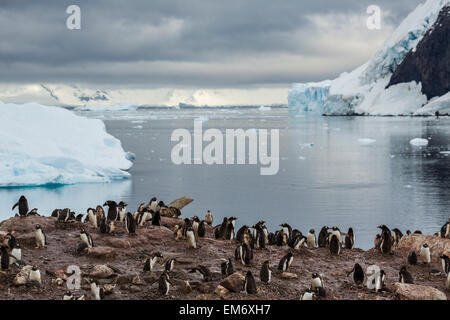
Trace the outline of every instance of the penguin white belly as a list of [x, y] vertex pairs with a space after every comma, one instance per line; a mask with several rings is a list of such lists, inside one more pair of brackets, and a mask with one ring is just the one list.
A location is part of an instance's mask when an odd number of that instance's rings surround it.
[[91, 283], [91, 292], [95, 299], [96, 300], [101, 300], [100, 291], [100, 287], [95, 284], [96, 283]]
[[91, 210], [90, 209], [88, 213], [89, 221], [95, 229], [96, 227], [97, 229], [97, 219], [93, 211]]
[[271, 282], [272, 272], [271, 270], [268, 270], [268, 282]]
[[289, 240], [290, 235], [289, 234], [289, 229], [287, 227], [283, 227], [283, 232], [286, 236]]
[[193, 224], [193, 228], [195, 233], [198, 234], [198, 226], [199, 226], [198, 222], [194, 221]]
[[314, 294], [315, 293], [309, 292], [305, 292], [303, 295], [301, 300], [313, 300]]
[[323, 287], [322, 282], [322, 280], [318, 277], [312, 280], [311, 286], [314, 291], [317, 288], [321, 288]]
[[44, 247], [45, 245], [45, 237], [41, 230], [39, 229], [35, 231], [35, 237], [37, 246]]
[[16, 261], [20, 261], [21, 259], [21, 250], [19, 249], [14, 248], [11, 252], [10, 262], [8, 263], [12, 264], [16, 262]]
[[41, 285], [41, 278], [40, 271], [38, 270], [31, 270], [29, 276], [29, 281], [36, 281], [40, 283]]
[[150, 259], [150, 271], [153, 271], [154, 265], [156, 264], [157, 258], [158, 257], [154, 257]]
[[446, 289], [450, 289], [450, 271], [447, 277], [446, 284]]
[[196, 248], [197, 246], [195, 236], [193, 231], [188, 231], [186, 237], [187, 235], [188, 246], [191, 248]]
[[165, 281], [166, 285], [166, 290], [165, 295], [168, 295], [170, 288], [170, 284], [167, 280]]
[[294, 247], [294, 249], [300, 249], [298, 248], [303, 247], [305, 240], [303, 237], [300, 241], [297, 241]]
[[308, 234], [307, 239], [307, 244], [308, 248], [314, 248], [316, 247], [315, 240], [315, 236], [311, 234]]
[[121, 210], [120, 208], [119, 214], [119, 218], [121, 222], [123, 222], [125, 217], [126, 212], [126, 208], [122, 208]]
[[88, 238], [86, 234], [80, 234], [81, 241], [87, 245], [88, 245], [89, 248], [91, 248], [91, 246]]
[[422, 261], [426, 263], [430, 263], [431, 261], [430, 249], [428, 248], [422, 248], [421, 251], [420, 256], [421, 254]]
[[332, 235], [336, 235], [336, 238], [337, 236], [339, 242], [342, 243], [342, 237], [340, 232], [336, 230], [334, 230], [331, 235], [332, 237]]

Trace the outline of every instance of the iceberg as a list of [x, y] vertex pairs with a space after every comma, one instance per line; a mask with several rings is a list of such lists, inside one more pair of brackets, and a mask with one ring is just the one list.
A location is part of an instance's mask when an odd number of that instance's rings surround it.
[[[429, 0], [425, 3], [420, 5], [406, 18], [368, 62], [351, 72], [341, 74], [337, 79], [313, 83], [298, 83], [293, 85], [288, 95], [288, 105], [290, 114], [296, 115], [307, 112], [330, 115], [410, 115], [415, 113], [427, 103], [427, 99], [421, 92], [421, 84], [413, 82], [396, 84], [386, 89], [392, 75], [410, 50], [414, 50], [425, 34], [435, 23], [442, 8], [450, 3], [450, 0]], [[405, 94], [412, 95], [407, 100]]]
[[21, 105], [0, 103], [0, 187], [58, 185], [91, 182], [108, 182], [118, 179], [125, 179], [131, 177], [127, 171], [132, 167], [134, 155], [123, 150], [120, 140], [107, 133], [103, 121], [95, 119], [89, 119], [79, 116], [68, 110], [58, 107], [51, 107], [33, 103]]

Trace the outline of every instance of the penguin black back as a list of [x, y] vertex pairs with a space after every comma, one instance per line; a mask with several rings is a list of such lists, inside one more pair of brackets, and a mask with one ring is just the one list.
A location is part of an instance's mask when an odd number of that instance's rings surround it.
[[158, 211], [154, 213], [152, 219], [152, 225], [161, 226], [161, 215], [159, 211]]
[[416, 265], [418, 260], [417, 255], [413, 250], [408, 256], [408, 263], [411, 265]]
[[354, 236], [353, 229], [351, 228], [349, 228], [347, 234], [345, 238], [345, 248], [348, 249], [353, 249], [354, 245]]
[[3, 270], [7, 270], [9, 267], [9, 262], [10, 260], [8, 251], [6, 246], [2, 245], [1, 248], [1, 269]]
[[339, 255], [341, 250], [341, 245], [339, 241], [337, 236], [332, 234], [329, 246], [330, 253], [334, 255]]
[[399, 273], [399, 282], [402, 283], [412, 284], [414, 283], [413, 278], [409, 272], [407, 270], [405, 266], [402, 266]]
[[129, 211], [126, 215], [125, 222], [125, 226], [128, 233], [132, 235], [136, 234], [136, 222], [133, 216]]
[[257, 293], [257, 289], [256, 282], [253, 275], [251, 271], [247, 271], [245, 278], [243, 291], [244, 291], [249, 294], [255, 294]]
[[22, 195], [19, 199], [19, 200], [12, 208], [13, 211], [18, 205], [19, 209], [19, 215], [22, 216], [26, 216], [29, 211], [28, 201], [27, 201], [26, 197]]
[[203, 238], [204, 236], [205, 238], [206, 230], [205, 221], [203, 220], [199, 223], [198, 228], [198, 236]]
[[108, 201], [107, 200], [103, 206], [108, 206], [107, 219], [108, 220], [116, 220], [118, 215], [118, 206], [116, 202], [111, 200]]
[[363, 283], [364, 281], [365, 275], [363, 270], [361, 266], [357, 263], [356, 263], [353, 268], [347, 275], [348, 277], [351, 273], [352, 274], [352, 278], [355, 284], [359, 285]]
[[318, 237], [318, 246], [321, 248], [326, 248], [328, 244], [328, 233], [329, 235], [328, 229], [330, 229], [326, 226], [324, 226], [321, 230]]

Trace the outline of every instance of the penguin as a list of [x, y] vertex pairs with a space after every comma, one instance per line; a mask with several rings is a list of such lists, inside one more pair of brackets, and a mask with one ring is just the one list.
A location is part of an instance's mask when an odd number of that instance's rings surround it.
[[36, 224], [35, 227], [35, 234], [36, 246], [35, 248], [45, 247], [47, 245], [47, 241], [46, 236], [44, 232], [39, 224]]
[[280, 230], [279, 230], [275, 232], [274, 236], [275, 240], [275, 244], [278, 246], [282, 246], [286, 244], [286, 235]]
[[108, 233], [107, 220], [108, 219], [102, 219], [100, 225], [100, 233], [104, 234]]
[[200, 221], [200, 219], [196, 216], [195, 215], [192, 219], [192, 226], [195, 234], [198, 235], [198, 229]]
[[312, 229], [308, 232], [307, 237], [307, 247], [311, 249], [314, 248], [316, 248], [316, 238], [315, 231], [316, 230]]
[[28, 211], [27, 216], [40, 216], [38, 212], [38, 210], [39, 209], [36, 208], [32, 209], [29, 213]]
[[39, 269], [34, 265], [30, 271], [28, 277], [28, 282], [31, 284], [40, 286], [42, 285], [41, 274]]
[[82, 217], [83, 219], [84, 214], [78, 214], [75, 219], [75, 221], [80, 222], [82, 222]]
[[448, 275], [450, 271], [450, 258], [445, 254], [443, 254], [440, 256], [441, 260], [441, 264], [443, 271], [445, 275]]
[[331, 237], [334, 235], [336, 236], [340, 244], [342, 244], [342, 234], [339, 228], [335, 226], [330, 229], [332, 230], [330, 236], [329, 234], [329, 238], [331, 241]]
[[173, 270], [175, 262], [176, 262], [176, 259], [174, 258], [172, 258], [168, 260], [165, 264], [165, 271], [167, 272], [171, 272]]
[[107, 216], [107, 220], [112, 221], [112, 220], [116, 220], [118, 215], [118, 206], [116, 202], [111, 200], [107, 200], [103, 205], [104, 207], [107, 206], [108, 208]]
[[9, 257], [9, 264], [17, 264], [15, 265], [23, 264], [22, 259], [21, 247], [20, 247], [19, 243], [16, 243], [14, 248], [12, 249], [10, 254]]
[[51, 215], [51, 217], [55, 217], [58, 218], [61, 210], [59, 209], [54, 209]]
[[390, 229], [386, 226], [384, 225], [383, 225], [376, 227], [381, 229], [382, 231], [379, 248], [381, 253], [386, 254], [391, 253], [392, 245], [393, 245], [393, 241]]
[[183, 237], [183, 227], [182, 227], [178, 225], [177, 224], [174, 228], [174, 237], [175, 241], [178, 241], [182, 239]]
[[5, 240], [7, 240], [7, 245], [10, 250], [14, 249], [16, 247], [17, 241], [14, 235], [10, 232], [8, 232], [6, 236]]
[[212, 214], [210, 210], [208, 210], [205, 216], [205, 220], [208, 225], [212, 225], [213, 223], [213, 218]]
[[128, 204], [123, 201], [120, 201], [118, 205], [118, 213], [117, 220], [121, 222], [123, 222], [126, 216], [126, 211]]
[[246, 225], [244, 225], [240, 228], [239, 228], [236, 234], [236, 241], [239, 243], [243, 243], [244, 238], [244, 234], [249, 231], [249, 227]]
[[249, 269], [246, 274], [244, 283], [243, 287], [243, 291], [247, 293], [248, 294], [255, 294], [257, 293], [257, 289], [256, 282], [253, 275], [251, 271]]
[[254, 247], [261, 248], [265, 248], [266, 243], [265, 236], [263, 229], [260, 222], [257, 223], [257, 224], [253, 226], [254, 230], [253, 239]]
[[152, 225], [157, 226], [161, 226], [161, 216], [159, 211], [156, 211], [152, 216]]
[[144, 208], [144, 210], [138, 214], [136, 222], [137, 225], [141, 227], [144, 226], [145, 222], [146, 222], [149, 220], [153, 220], [153, 217], [149, 210], [146, 208]]
[[303, 247], [304, 247], [305, 243], [307, 242], [307, 238], [305, 237], [300, 233], [301, 234], [296, 234], [298, 235], [294, 238], [292, 238], [288, 245], [292, 248], [297, 250]]
[[440, 236], [443, 238], [450, 238], [450, 218], [442, 227], [440, 231]]
[[190, 219], [186, 218], [184, 219], [184, 223], [182, 232], [183, 238], [186, 238], [187, 231], [189, 228], [193, 228], [192, 225], [192, 223]]
[[271, 282], [272, 276], [272, 269], [270, 268], [269, 261], [268, 260], [264, 261], [260, 271], [260, 281], [267, 284]]
[[397, 228], [395, 228], [392, 230], [393, 234], [393, 243], [394, 245], [398, 245], [399, 242], [403, 236], [402, 232]]
[[363, 270], [361, 266], [357, 263], [356, 263], [351, 271], [347, 273], [347, 277], [351, 275], [353, 280], [356, 285], [361, 285], [364, 281], [365, 275]]
[[407, 270], [405, 266], [402, 266], [399, 273], [399, 282], [401, 283], [412, 284], [414, 283], [413, 278], [409, 272]]
[[159, 258], [163, 258], [162, 254], [158, 251], [151, 254], [151, 256], [147, 258], [144, 264], [143, 271], [148, 272], [152, 272], [155, 265], [158, 259]]
[[323, 280], [321, 276], [317, 273], [313, 273], [312, 275], [311, 286], [311, 290], [317, 294], [315, 295], [321, 296], [325, 296], [325, 290]]
[[201, 265], [197, 265], [199, 266], [193, 268], [188, 272], [191, 273], [196, 273], [200, 275], [205, 282], [212, 280], [212, 275], [208, 267]]
[[252, 249], [254, 249], [254, 240], [251, 234], [249, 229], [244, 235], [243, 240], [243, 244], [245, 244], [251, 248]]
[[222, 275], [228, 276], [234, 273], [234, 268], [231, 257], [227, 259], [222, 259], [224, 260], [221, 264], [221, 271]]
[[197, 240], [194, 231], [192, 227], [189, 227], [187, 230], [186, 235], [186, 239], [188, 244], [188, 248], [192, 248], [196, 249], [197, 247]]
[[106, 218], [104, 210], [102, 206], [98, 205], [96, 208], [95, 212], [97, 220], [97, 225], [99, 226], [102, 220]]
[[278, 266], [278, 270], [283, 271], [283, 272], [288, 271], [288, 270], [290, 266], [293, 261], [293, 256], [292, 252], [289, 251], [280, 261]]
[[100, 300], [104, 299], [104, 289], [100, 287], [100, 286], [96, 281], [92, 280], [91, 281], [90, 286], [91, 290], [91, 294], [92, 294], [95, 300]]
[[58, 215], [58, 219], [56, 219], [60, 222], [67, 222], [69, 220], [70, 216], [70, 210], [69, 208], [65, 208], [65, 209], [60, 210]]
[[226, 229], [225, 234], [225, 239], [228, 240], [233, 240], [235, 237], [235, 221], [238, 219], [235, 217], [230, 217], [227, 221]]
[[316, 294], [311, 289], [307, 289], [303, 294], [300, 299], [301, 300], [315, 300], [316, 298]]
[[334, 255], [339, 255], [341, 252], [341, 243], [340, 243], [336, 234], [332, 234], [331, 237], [329, 245], [329, 249], [331, 254]]
[[429, 264], [431, 261], [431, 252], [430, 248], [427, 243], [424, 243], [421, 248], [420, 253], [421, 261], [426, 264]]
[[350, 227], [348, 230], [347, 235], [346, 234], [344, 241], [346, 250], [347, 249], [353, 249], [354, 247], [355, 240], [355, 236], [352, 228]]
[[87, 215], [86, 219], [91, 223], [92, 227], [96, 229], [98, 228], [97, 219], [95, 212], [96, 211], [92, 208], [88, 208], [87, 211]]
[[416, 253], [413, 250], [408, 256], [408, 263], [411, 265], [416, 265], [418, 260]]
[[328, 233], [329, 227], [325, 226], [321, 229], [321, 230], [318, 237], [318, 244], [319, 248], [326, 248], [328, 245], [328, 237], [329, 231]]
[[13, 211], [18, 205], [19, 211], [19, 215], [23, 217], [24, 216], [26, 216], [29, 211], [28, 201], [27, 200], [25, 196], [24, 197], [22, 194], [17, 203], [16, 202], [12, 208]]
[[3, 245], [0, 247], [1, 253], [1, 268], [2, 270], [6, 270], [9, 269], [10, 262], [10, 258], [9, 254], [5, 245]]
[[251, 248], [248, 244], [245, 243], [238, 246], [235, 251], [235, 256], [236, 260], [238, 260], [245, 266], [250, 266], [253, 258], [253, 252]]
[[202, 222], [201, 220], [198, 226], [198, 237], [202, 237], [201, 238], [205, 237], [206, 233], [206, 229], [205, 222], [203, 219]]
[[63, 300], [74, 300], [74, 299], [73, 295], [71, 291], [66, 291], [62, 299]]
[[374, 243], [374, 247], [375, 249], [379, 249], [380, 244], [381, 240], [381, 236], [382, 235], [378, 234], [375, 236]]
[[170, 288], [170, 279], [168, 274], [166, 271], [162, 273], [159, 279], [159, 285], [158, 289], [160, 294], [163, 295], [167, 296], [169, 292]]
[[157, 199], [158, 198], [154, 197], [149, 201], [148, 207], [150, 211], [151, 210], [155, 212], [157, 211], [156, 208], [157, 210], [158, 201], [157, 203]]
[[86, 232], [84, 228], [82, 228], [80, 232], [80, 237], [82, 242], [83, 242], [84, 244], [85, 242], [89, 249], [90, 248], [94, 247], [94, 244], [91, 235]]
[[217, 239], [224, 239], [226, 234], [227, 224], [228, 220], [225, 216], [221, 225], [216, 227], [214, 231], [215, 237]]
[[136, 233], [136, 222], [133, 216], [130, 212], [128, 212], [125, 219], [125, 226], [127, 233], [131, 235], [135, 235]]
[[271, 245], [276, 245], [276, 241], [275, 234], [271, 232], [268, 235], [268, 244]]
[[407, 236], [410, 236], [412, 234], [410, 230], [407, 230], [406, 232]]
[[287, 242], [291, 239], [292, 235], [292, 229], [290, 225], [286, 223], [281, 224], [280, 225], [282, 228], [282, 234], [286, 236], [286, 242]]
[[376, 277], [375, 282], [375, 291], [378, 292], [384, 289], [385, 287], [385, 283], [386, 275], [384, 271], [385, 270], [380, 270], [380, 271]]
[[420, 230], [416, 230], [415, 232], [414, 230], [414, 234], [420, 234], [421, 236], [422, 232]]

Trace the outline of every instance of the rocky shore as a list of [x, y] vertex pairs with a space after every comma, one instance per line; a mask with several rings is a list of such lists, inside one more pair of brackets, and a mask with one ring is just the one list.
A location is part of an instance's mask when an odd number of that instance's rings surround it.
[[[4, 240], [8, 232], [12, 232], [21, 246], [24, 265], [11, 265], [8, 270], [0, 271], [0, 299], [62, 299], [67, 290], [66, 281], [70, 275], [67, 271], [68, 266], [75, 265], [81, 268], [81, 289], [72, 291], [76, 298], [82, 295], [91, 296], [90, 287], [87, 279], [94, 278], [103, 286], [106, 294], [105, 299], [274, 299], [297, 300], [311, 284], [311, 275], [316, 272], [322, 274], [327, 296], [323, 298], [332, 300], [349, 299], [377, 300], [382, 299], [450, 299], [450, 292], [445, 288], [446, 277], [442, 274], [436, 274], [432, 270], [441, 270], [439, 255], [445, 252], [450, 253], [450, 239], [414, 234], [403, 238], [393, 250], [393, 254], [383, 254], [375, 249], [364, 251], [360, 249], [344, 250], [337, 256], [332, 256], [327, 248], [312, 249], [302, 248], [294, 251], [294, 259], [288, 273], [276, 272], [280, 259], [289, 251], [288, 247], [269, 246], [265, 249], [255, 249], [252, 266], [244, 266], [234, 260], [235, 240], [215, 240], [212, 227], [208, 226], [206, 236], [199, 239], [199, 249], [188, 248], [185, 240], [175, 241], [173, 227], [184, 223], [181, 219], [162, 217], [162, 226], [146, 225], [138, 228], [135, 235], [128, 235], [123, 224], [118, 221], [114, 234], [101, 234], [87, 223], [75, 222], [61, 222], [52, 217], [29, 216], [11, 218], [0, 223], [0, 239]], [[365, 271], [368, 266], [376, 264], [386, 272], [386, 291], [377, 293], [362, 286], [356, 286], [347, 274], [353, 267], [358, 262]], [[402, 265], [407, 265], [407, 257], [410, 251], [418, 249], [425, 241], [431, 246], [432, 263], [407, 266], [414, 279], [414, 285], [398, 284], [398, 273]], [[175, 267], [170, 273], [172, 285], [167, 297], [158, 292], [158, 279], [164, 269], [164, 263], [171, 258], [176, 258]], [[245, 273], [249, 270], [253, 271], [258, 289], [257, 293], [251, 295], [239, 292]], [[26, 285], [26, 274], [32, 265], [38, 266], [42, 276], [42, 287]], [[259, 281], [259, 271], [264, 260], [269, 260], [274, 273], [272, 281], [267, 285]], [[45, 248], [35, 249], [34, 224], [40, 224], [47, 237], [48, 244]], [[78, 253], [81, 228], [85, 228], [93, 238], [95, 246]], [[152, 272], [143, 272], [144, 261], [151, 253], [159, 250], [164, 257], [157, 262]], [[235, 274], [226, 279], [220, 268], [223, 258], [233, 258]], [[197, 273], [189, 273], [189, 269], [202, 264], [210, 269], [212, 276], [206, 283]]]

